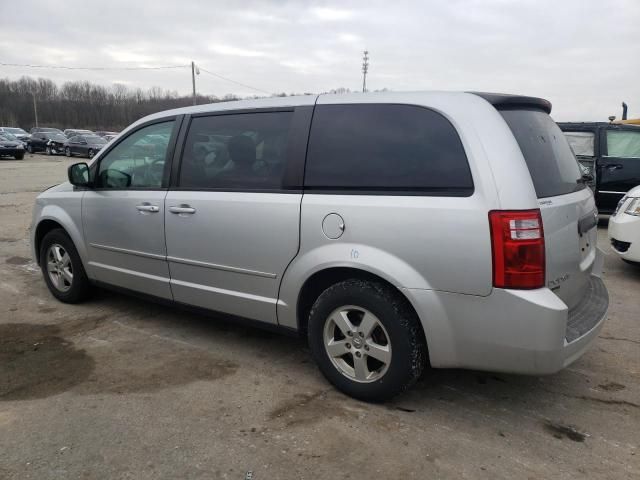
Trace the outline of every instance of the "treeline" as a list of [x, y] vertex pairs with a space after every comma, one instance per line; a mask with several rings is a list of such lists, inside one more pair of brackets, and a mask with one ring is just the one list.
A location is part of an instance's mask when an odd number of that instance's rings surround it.
[[[36, 103], [39, 126], [62, 128], [85, 128], [95, 130], [120, 130], [136, 120], [149, 114], [169, 109], [192, 105], [192, 96], [181, 96], [176, 92], [155, 87], [145, 90], [139, 88], [133, 89], [121, 84], [115, 84], [110, 87], [93, 84], [87, 81], [68, 82], [59, 86], [50, 79], [23, 77], [18, 80], [0, 79], [0, 126], [18, 126], [27, 130], [35, 125], [34, 98]], [[198, 96], [197, 100], [198, 104], [237, 100], [237, 96], [229, 94], [223, 97], [209, 96]]]

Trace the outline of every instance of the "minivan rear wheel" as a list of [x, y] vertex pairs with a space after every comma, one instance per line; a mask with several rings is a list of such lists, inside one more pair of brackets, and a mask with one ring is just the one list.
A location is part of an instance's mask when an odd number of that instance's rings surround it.
[[340, 390], [353, 397], [367, 401], [384, 401], [405, 390], [419, 378], [426, 364], [427, 351], [423, 333], [416, 314], [404, 298], [390, 287], [381, 283], [365, 281], [358, 279], [349, 279], [333, 285], [324, 291], [315, 302], [310, 312], [308, 326], [308, 338], [312, 354], [320, 369], [327, 379]]

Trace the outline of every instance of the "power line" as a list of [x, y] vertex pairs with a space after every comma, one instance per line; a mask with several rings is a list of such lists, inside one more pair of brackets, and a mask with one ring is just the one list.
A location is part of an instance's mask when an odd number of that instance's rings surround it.
[[147, 67], [79, 67], [56, 65], [46, 65], [28, 64], [6, 63], [0, 62], [0, 66], [18, 67], [33, 68], [54, 69], [77, 70], [98, 70], [102, 71], [115, 70], [152, 70], [165, 69], [186, 68], [191, 66], [189, 65], [175, 65]]
[[199, 69], [203, 72], [207, 73], [213, 76], [232, 83], [263, 93], [270, 95], [271, 93], [261, 89], [242, 83], [223, 76], [210, 71], [204, 68], [200, 65], [198, 65]]

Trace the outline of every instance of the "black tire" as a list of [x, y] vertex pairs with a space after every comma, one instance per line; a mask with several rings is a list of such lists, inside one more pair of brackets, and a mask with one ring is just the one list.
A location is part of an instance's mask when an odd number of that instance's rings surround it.
[[24, 152], [21, 153], [15, 154], [14, 157], [16, 160], [23, 160], [24, 158]]
[[[47, 233], [42, 240], [40, 247], [40, 267], [46, 284], [53, 296], [65, 303], [79, 303], [88, 298], [91, 292], [91, 285], [86, 273], [79, 255], [72, 241], [63, 229], [54, 229]], [[73, 279], [70, 286], [67, 291], [62, 291], [55, 286], [51, 279], [47, 269], [47, 254], [49, 247], [56, 244], [61, 246], [69, 254], [73, 276]]]
[[48, 145], [45, 149], [45, 151], [46, 155], [52, 156], [50, 155], [52, 155], [52, 151], [50, 147]]
[[71, 157], [71, 152], [69, 147], [66, 147], [65, 150], [65, 154], [67, 157]]
[[[391, 288], [381, 283], [365, 281], [357, 279], [349, 279], [333, 285], [324, 291], [316, 300], [309, 315], [308, 328], [308, 340], [312, 354], [322, 373], [337, 388], [348, 395], [361, 400], [378, 402], [387, 400], [404, 391], [417, 381], [427, 364], [427, 348], [423, 332], [418, 317], [405, 298]], [[351, 305], [364, 308], [375, 315], [386, 331], [391, 349], [391, 359], [385, 373], [378, 379], [369, 383], [362, 383], [348, 377], [335, 366], [324, 345], [325, 324], [333, 311], [347, 305]]]
[[31, 144], [27, 144], [27, 151], [31, 154], [33, 154], [34, 153], [33, 148]]
[[91, 149], [89, 149], [87, 154], [89, 159], [93, 158], [94, 154], [94, 151]]
[[633, 261], [625, 259], [622, 259], [624, 262], [637, 268], [640, 268], [640, 262]]

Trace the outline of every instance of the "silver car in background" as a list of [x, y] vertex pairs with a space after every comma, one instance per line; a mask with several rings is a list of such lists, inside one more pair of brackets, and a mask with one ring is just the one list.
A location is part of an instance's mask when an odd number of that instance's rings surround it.
[[161, 300], [223, 313], [232, 319], [248, 319], [305, 334], [320, 371], [338, 388], [354, 397], [376, 401], [388, 399], [413, 384], [427, 365], [436, 368], [466, 368], [537, 375], [555, 373], [581, 356], [602, 327], [608, 308], [608, 293], [600, 277], [602, 255], [596, 246], [597, 214], [592, 193], [585, 185], [567, 141], [549, 115], [552, 105], [539, 98], [483, 93], [382, 93], [275, 98], [203, 105], [153, 114], [128, 127], [90, 162], [70, 166], [69, 181], [39, 194], [33, 214], [32, 245], [50, 291], [63, 302], [80, 302], [94, 286], [115, 287]]

